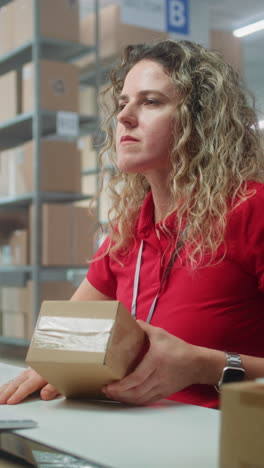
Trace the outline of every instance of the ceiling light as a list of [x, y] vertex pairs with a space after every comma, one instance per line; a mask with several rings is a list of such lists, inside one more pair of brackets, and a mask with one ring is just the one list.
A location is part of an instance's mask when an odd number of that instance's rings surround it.
[[264, 29], [264, 19], [262, 20], [261, 20], [243, 27], [237, 29], [233, 31], [233, 35], [237, 37], [242, 37]]

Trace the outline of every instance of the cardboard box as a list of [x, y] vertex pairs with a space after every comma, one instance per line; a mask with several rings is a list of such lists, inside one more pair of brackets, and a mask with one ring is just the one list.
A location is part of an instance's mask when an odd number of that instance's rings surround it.
[[[1, 156], [1, 160], [0, 181], [3, 182], [2, 194], [6, 196], [17, 196], [15, 195], [26, 193], [27, 191], [25, 183], [25, 173], [27, 169], [24, 159], [23, 151], [23, 147], [16, 147], [2, 152]], [[32, 172], [32, 166], [31, 169]]]
[[[94, 251], [94, 243], [95, 219], [91, 216], [86, 208], [66, 203], [59, 204], [53, 203], [51, 204], [42, 204], [42, 266], [86, 266], [86, 262], [92, 258]], [[33, 227], [34, 207], [30, 207], [30, 263], [33, 263]]]
[[[41, 140], [39, 166], [40, 164], [40, 191], [45, 192], [81, 193], [81, 156], [76, 143], [50, 140]], [[9, 150], [2, 153], [1, 157], [0, 176], [0, 181], [3, 181], [2, 195], [15, 196], [33, 192], [34, 190], [34, 163], [35, 159], [34, 142], [30, 142], [26, 144]]]
[[243, 44], [241, 38], [235, 37], [231, 31], [215, 30], [210, 30], [210, 36], [209, 34], [210, 42], [210, 49], [216, 50], [222, 54], [226, 62], [232, 65], [237, 72], [243, 77], [244, 72], [243, 53]]
[[97, 176], [92, 174], [90, 175], [83, 175], [82, 178], [81, 182], [82, 184], [82, 193], [85, 194], [92, 196], [96, 193], [97, 189]]
[[6, 54], [11, 51], [14, 47], [14, 0], [6, 5], [0, 8], [0, 56]]
[[28, 264], [28, 234], [26, 230], [15, 230], [5, 237], [0, 239], [0, 265], [24, 265]]
[[81, 115], [95, 116], [97, 111], [96, 102], [97, 97], [96, 95], [95, 88], [91, 86], [83, 87], [82, 85], [79, 89], [79, 111]]
[[131, 371], [144, 345], [145, 335], [143, 331], [123, 305], [117, 301], [60, 301], [54, 302], [48, 301], [43, 303], [27, 356], [26, 362], [64, 395], [68, 397], [82, 397], [97, 396], [101, 394], [101, 387], [115, 380], [119, 380]]
[[28, 232], [25, 230], [17, 230], [12, 232], [9, 238], [9, 244], [11, 253], [12, 265], [27, 265], [28, 263], [29, 258], [28, 239]]
[[88, 209], [77, 205], [72, 205], [72, 212], [70, 216], [72, 224], [71, 229], [71, 237], [72, 235], [71, 245], [70, 249], [72, 253], [71, 260], [71, 265], [80, 265], [83, 267], [87, 266], [87, 261], [91, 260], [96, 249], [95, 242], [95, 232], [97, 228], [96, 218], [89, 213]]
[[20, 339], [24, 339], [27, 334], [27, 319], [26, 315], [22, 313], [4, 312], [2, 314], [2, 335], [6, 337], [11, 337]]
[[6, 287], [0, 289], [0, 308], [2, 316], [2, 320], [3, 330], [2, 329], [3, 336], [19, 338], [26, 339], [28, 338], [28, 322], [30, 315], [28, 311], [28, 292], [26, 287], [19, 288], [13, 287]]
[[[71, 142], [47, 140], [41, 140], [40, 151], [40, 191], [45, 192], [59, 192], [80, 193], [81, 189], [81, 170], [80, 153], [75, 142]], [[34, 142], [30, 142], [21, 147], [23, 162], [23, 178], [25, 182], [25, 186], [26, 192], [32, 192], [34, 188], [33, 162], [35, 157], [34, 148]], [[18, 158], [17, 154], [17, 164], [19, 164]]]
[[[60, 62], [45, 60], [40, 60], [40, 104], [41, 110], [52, 111], [62, 111], [79, 112], [79, 92], [78, 88], [79, 84], [79, 70], [76, 65]], [[28, 113], [34, 111], [34, 84], [35, 80], [34, 75], [34, 67], [32, 63], [24, 65], [22, 73], [22, 113]]]
[[[153, 29], [154, 30], [139, 27], [122, 23], [120, 19], [120, 6], [116, 4], [111, 4], [100, 9], [99, 15], [100, 27], [100, 55], [103, 60], [111, 60], [120, 53], [121, 49], [126, 45], [144, 42], [149, 42], [155, 40], [162, 40], [167, 38], [167, 34]], [[95, 44], [95, 17], [94, 13], [91, 13], [83, 18], [80, 23], [80, 42], [90, 46]], [[79, 61], [80, 66], [84, 67], [95, 62], [95, 54], [90, 54]]]
[[[79, 40], [79, 4], [78, 0], [39, 0], [39, 17], [40, 37], [78, 42]], [[34, 21], [33, 4], [33, 0], [16, 0], [12, 2], [15, 3], [14, 28], [14, 39], [15, 47], [19, 47], [25, 43], [32, 40], [34, 33], [33, 27]], [[22, 17], [24, 21], [20, 21]]]
[[227, 384], [223, 387], [223, 391], [221, 397], [221, 428], [220, 451], [220, 468], [264, 468], [264, 447], [263, 443], [264, 425], [264, 384], [252, 381], [243, 383]]
[[[22, 338], [29, 340], [31, 339], [34, 329], [36, 321], [36, 317], [34, 315], [33, 292], [34, 284], [32, 280], [30, 280], [25, 287], [4, 287], [0, 289], [0, 311], [3, 318], [4, 332], [4, 336], [8, 336]], [[69, 300], [75, 291], [75, 288], [71, 282], [67, 281], [56, 281], [52, 282], [41, 282], [41, 302], [45, 300]]]
[[27, 229], [29, 224], [28, 219], [28, 212], [22, 209], [18, 211], [14, 210], [6, 211], [1, 211], [0, 209], [0, 233], [1, 237], [6, 237], [13, 231], [19, 229]]
[[0, 152], [0, 196], [6, 196], [8, 192], [8, 172], [9, 168], [8, 163], [8, 149], [4, 151]]
[[78, 147], [80, 151], [81, 155], [81, 170], [84, 171], [82, 170], [96, 169], [97, 161], [97, 153], [94, 148], [93, 146], [92, 137], [90, 136], [86, 136], [81, 138], [78, 140]]
[[11, 71], [7, 73], [0, 76], [0, 93], [1, 97], [0, 114], [0, 125], [4, 123], [14, 119], [21, 111], [21, 73], [18, 71]]

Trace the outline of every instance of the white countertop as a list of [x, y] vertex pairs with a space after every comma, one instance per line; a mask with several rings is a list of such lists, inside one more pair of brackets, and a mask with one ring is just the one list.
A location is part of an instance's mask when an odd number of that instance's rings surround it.
[[[40, 424], [38, 428], [16, 431], [33, 440], [44, 443], [77, 456], [81, 456], [95, 463], [101, 464], [111, 468], [217, 468], [220, 425], [220, 411], [207, 409], [196, 406], [179, 404], [163, 400], [158, 404], [148, 407], [133, 407], [110, 402], [73, 401], [62, 398], [47, 402], [32, 398], [25, 402], [14, 406], [9, 405], [8, 410], [18, 417], [35, 419]], [[18, 374], [22, 369], [0, 363], [0, 385]]]

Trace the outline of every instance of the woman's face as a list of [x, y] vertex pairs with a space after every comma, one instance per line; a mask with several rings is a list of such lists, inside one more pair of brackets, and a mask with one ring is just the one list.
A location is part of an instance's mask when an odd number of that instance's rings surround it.
[[159, 63], [149, 60], [142, 60], [132, 67], [127, 75], [119, 99], [119, 110], [116, 137], [117, 164], [120, 171], [130, 173], [140, 173], [147, 175], [153, 172], [167, 173], [169, 169], [169, 155], [173, 139], [172, 134], [173, 116], [174, 118], [176, 103], [176, 95], [174, 86], [169, 76], [164, 72], [163, 68]]

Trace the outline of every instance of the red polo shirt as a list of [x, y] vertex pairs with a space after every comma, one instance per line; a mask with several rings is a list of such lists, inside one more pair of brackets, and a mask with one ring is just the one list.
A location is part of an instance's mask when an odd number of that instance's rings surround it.
[[[192, 271], [185, 264], [185, 249], [182, 250], [162, 288], [151, 323], [192, 344], [214, 349], [231, 351], [254, 356], [264, 357], [264, 190], [264, 184], [251, 183], [251, 188], [257, 190], [255, 194], [229, 214], [226, 236], [226, 257], [218, 264]], [[131, 311], [135, 268], [140, 242], [144, 239], [137, 304], [137, 318], [145, 321], [152, 302], [159, 288], [162, 276], [171, 252], [166, 249], [169, 241], [158, 225], [153, 224], [153, 196], [149, 192], [142, 207], [137, 228], [137, 238], [136, 245], [127, 256], [119, 256], [123, 266], [108, 255], [92, 263], [86, 276], [94, 287], [104, 294], [120, 301]], [[218, 396], [213, 387], [205, 385], [193, 385], [171, 396], [170, 399], [187, 403], [210, 407], [218, 407]], [[102, 254], [109, 242], [108, 237], [95, 256]], [[167, 227], [173, 228], [173, 215], [166, 220]], [[219, 258], [223, 251], [220, 247]], [[155, 228], [160, 232], [158, 237]]]

